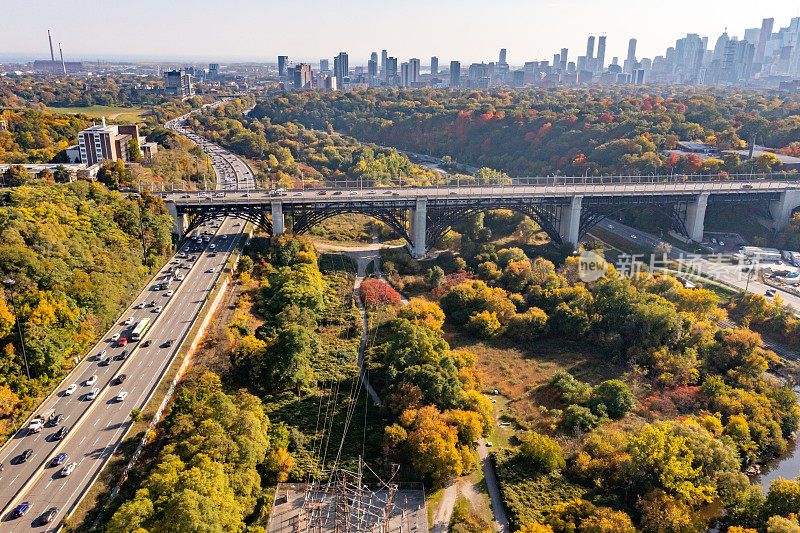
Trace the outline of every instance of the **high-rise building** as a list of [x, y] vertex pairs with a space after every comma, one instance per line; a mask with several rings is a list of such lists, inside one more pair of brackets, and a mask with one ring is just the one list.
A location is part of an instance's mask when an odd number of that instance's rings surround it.
[[401, 64], [400, 75], [400, 83], [402, 87], [409, 87], [411, 84], [411, 66], [408, 62], [404, 62]]
[[438, 76], [439, 69], [438, 64], [438, 57], [436, 56], [432, 56], [430, 60], [431, 74], [431, 76], [435, 77]]
[[499, 64], [503, 65], [507, 64], [507, 51], [505, 48], [501, 48], [500, 52], [499, 53]]
[[384, 49], [381, 51], [380, 70], [381, 75], [385, 76], [387, 58], [388, 56], [387, 51], [388, 50]]
[[[377, 70], [378, 66], [377, 61], [376, 59], [372, 59], [368, 60], [367, 73], [369, 77], [373, 77], [377, 76]], [[376, 54], [372, 54], [376, 56], [378, 55]]]
[[635, 38], [631, 38], [629, 41], [627, 57], [623, 65], [623, 71], [628, 74], [632, 74], [632, 73], [636, 66], [636, 49], [637, 41]]
[[194, 95], [194, 89], [192, 81], [192, 76], [181, 69], [182, 70], [173, 70], [164, 72], [165, 84], [165, 93], [172, 96], [185, 97]]
[[321, 73], [325, 73], [329, 72], [329, 60], [327, 59], [320, 59], [319, 66], [320, 64], [320, 71]]
[[370, 58], [370, 60], [376, 61], [375, 62], [377, 66], [378, 60], [378, 56], [377, 52], [372, 52]]
[[761, 30], [755, 53], [754, 61], [757, 63], [763, 63], [767, 41], [771, 39], [774, 22], [774, 18], [765, 18], [762, 22]]
[[386, 67], [384, 73], [384, 78], [387, 84], [394, 84], [397, 77], [398, 71], [397, 59], [394, 57], [387, 57], [386, 62]]
[[208, 78], [214, 79], [214, 78], [218, 77], [219, 73], [219, 64], [215, 63], [210, 63], [209, 66], [208, 74]]
[[595, 36], [591, 35], [590, 35], [587, 40], [587, 44], [586, 55], [587, 60], [591, 60], [594, 58], [594, 54]]
[[460, 75], [461, 65], [459, 61], [450, 61], [450, 87], [459, 87], [460, 83]]
[[563, 48], [561, 49], [560, 58], [560, 69], [565, 72], [567, 70], [568, 58], [568, 50], [567, 48]]
[[334, 59], [334, 76], [337, 80], [337, 86], [344, 89], [344, 84], [345, 78], [349, 77], [349, 60], [347, 52], [340, 52]]
[[296, 88], [309, 89], [313, 87], [312, 69], [310, 64], [300, 63], [294, 67], [293, 71], [294, 85]]
[[130, 141], [135, 140], [141, 144], [145, 137], [139, 138], [138, 125], [107, 125], [103, 116], [101, 125], [96, 125], [81, 131], [78, 135], [79, 150], [81, 162], [89, 166], [109, 160], [113, 161], [120, 160], [127, 162], [129, 158]]
[[596, 67], [596, 70], [602, 72], [604, 68], [606, 45], [606, 36], [600, 36], [598, 40], [597, 55], [595, 63]]
[[419, 82], [420, 72], [420, 66], [421, 64], [419, 58], [413, 58], [409, 60], [410, 72], [410, 81], [409, 86], [414, 83]]
[[288, 56], [284, 55], [278, 55], [278, 63], [279, 77], [283, 78], [287, 75], [287, 70]]

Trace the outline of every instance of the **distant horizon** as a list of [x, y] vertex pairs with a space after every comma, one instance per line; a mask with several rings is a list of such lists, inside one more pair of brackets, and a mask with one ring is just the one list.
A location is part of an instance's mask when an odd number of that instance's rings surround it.
[[[391, 3], [371, 0], [346, 0], [334, 6], [319, 0], [309, 0], [297, 6], [277, 1], [229, 0], [223, 4], [206, 0], [162, 2], [141, 0], [135, 11], [116, 3], [100, 4], [87, 0], [72, 0], [69, 5], [53, 0], [40, 0], [35, 17], [27, 4], [15, 3], [4, 8], [5, 19], [15, 21], [0, 34], [0, 62], [22, 62], [50, 58], [46, 30], [51, 29], [56, 56], [61, 42], [67, 61], [174, 62], [227, 62], [275, 64], [278, 55], [288, 55], [291, 62], [318, 63], [320, 59], [332, 59], [340, 50], [348, 52], [352, 64], [365, 65], [370, 53], [384, 50], [401, 61], [417, 56], [426, 65], [432, 55], [438, 57], [443, 68], [453, 59], [464, 63], [497, 61], [500, 48], [507, 48], [509, 65], [523, 65], [526, 61], [549, 60], [562, 48], [568, 48], [570, 61], [585, 53], [587, 36], [607, 35], [606, 60], [609, 64], [614, 56], [624, 59], [629, 38], [637, 38], [637, 57], [656, 57], [689, 32], [708, 38], [710, 49], [723, 31], [743, 39], [745, 29], [759, 27], [763, 18], [775, 18], [775, 30], [788, 25], [792, 17], [800, 16], [797, 0], [776, 0], [757, 6], [743, 0], [673, 0], [668, 9], [660, 8], [657, 14], [636, 0], [496, 0], [489, 8], [478, 0], [443, 0], [433, 3], [416, 0], [396, 0]], [[109, 20], [120, 26], [110, 31]], [[97, 39], [98, 33], [108, 34], [109, 38]]]

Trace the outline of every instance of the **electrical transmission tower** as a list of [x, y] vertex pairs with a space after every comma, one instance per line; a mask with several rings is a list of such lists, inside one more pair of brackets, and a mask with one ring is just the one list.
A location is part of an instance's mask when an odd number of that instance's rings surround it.
[[[388, 533], [397, 484], [391, 483], [382, 483], [383, 487], [374, 492], [362, 483], [363, 471], [363, 461], [359, 456], [359, 466], [356, 472], [340, 468], [327, 471], [328, 481], [324, 483], [312, 482], [307, 484], [304, 500], [298, 522], [298, 533]], [[397, 471], [397, 465], [393, 465], [392, 479]]]

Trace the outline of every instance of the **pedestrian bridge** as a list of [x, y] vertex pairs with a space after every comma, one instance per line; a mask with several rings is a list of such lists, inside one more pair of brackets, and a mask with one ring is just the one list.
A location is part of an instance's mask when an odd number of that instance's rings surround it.
[[673, 230], [694, 241], [702, 241], [705, 215], [708, 206], [723, 207], [727, 204], [749, 204], [754, 217], [778, 230], [784, 228], [800, 203], [800, 178], [793, 174], [741, 176], [712, 179], [704, 176], [683, 177], [661, 176], [567, 178], [520, 178], [511, 183], [480, 185], [463, 184], [422, 187], [365, 187], [325, 188], [323, 183], [303, 184], [303, 189], [275, 190], [260, 189], [229, 191], [212, 195], [183, 191], [161, 192], [181, 235], [208, 220], [225, 216], [236, 216], [253, 222], [273, 234], [284, 233], [287, 215], [291, 218], [291, 231], [301, 234], [330, 217], [350, 213], [366, 214], [388, 225], [406, 240], [414, 256], [422, 257], [430, 247], [459, 221], [475, 213], [495, 209], [509, 209], [529, 216], [557, 243], [577, 243], [593, 225], [620, 210], [648, 206], [662, 210], [671, 220]]

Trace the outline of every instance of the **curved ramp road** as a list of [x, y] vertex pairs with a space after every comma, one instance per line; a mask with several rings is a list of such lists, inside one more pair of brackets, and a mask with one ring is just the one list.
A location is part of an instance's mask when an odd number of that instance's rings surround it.
[[[41, 432], [29, 435], [26, 428], [21, 428], [0, 451], [0, 461], [4, 466], [0, 479], [0, 532], [41, 531], [57, 531], [67, 511], [74, 507], [88, 490], [120, 442], [129, 426], [131, 409], [142, 409], [154, 394], [161, 379], [178, 353], [181, 343], [193, 325], [206, 299], [222, 271], [244, 227], [240, 221], [228, 220], [207, 223], [199, 230], [208, 236], [210, 242], [198, 244], [187, 242], [145, 289], [58, 389], [36, 410], [37, 415], [61, 414], [63, 419], [58, 426], [46, 425]], [[151, 319], [151, 325], [140, 341], [121, 346], [111, 338], [117, 334], [128, 339], [138, 321], [146, 317]], [[12, 517], [13, 509], [22, 502], [29, 502], [30, 508], [23, 517]], [[215, 145], [204, 142], [204, 149], [217, 151], [221, 158], [238, 159]], [[58, 512], [49, 524], [43, 524], [41, 518], [46, 511], [55, 506]], [[52, 466], [53, 459], [62, 452], [68, 455], [62, 466]], [[59, 475], [63, 465], [77, 463], [69, 476]], [[63, 427], [68, 429], [67, 435], [59, 441], [53, 437]], [[86, 398], [93, 387], [100, 388], [94, 401]], [[229, 163], [215, 161], [215, 169], [218, 173]], [[75, 392], [68, 395], [65, 391], [71, 383], [77, 385]], [[156, 286], [171, 279], [168, 288], [155, 290]], [[28, 449], [33, 451], [24, 463], [20, 457]], [[92, 376], [97, 376], [94, 385], [87, 384]], [[183, 281], [175, 281], [177, 274], [183, 274]], [[224, 188], [225, 182], [221, 179], [217, 188]], [[126, 377], [120, 384], [118, 379], [123, 373]], [[117, 396], [123, 392], [127, 393], [124, 398]]]

